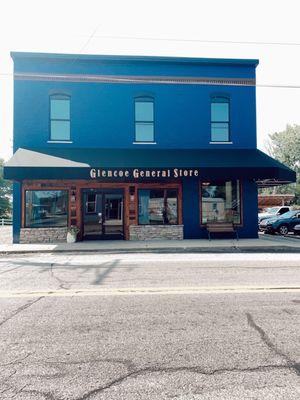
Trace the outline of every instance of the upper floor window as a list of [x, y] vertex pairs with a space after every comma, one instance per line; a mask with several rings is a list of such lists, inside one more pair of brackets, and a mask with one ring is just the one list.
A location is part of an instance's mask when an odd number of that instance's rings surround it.
[[50, 140], [56, 141], [70, 141], [70, 97], [66, 95], [51, 95], [50, 98]]
[[140, 97], [135, 99], [135, 142], [154, 142], [154, 99], [151, 97]]
[[227, 142], [230, 140], [229, 137], [229, 98], [220, 96], [214, 96], [211, 100], [211, 142]]

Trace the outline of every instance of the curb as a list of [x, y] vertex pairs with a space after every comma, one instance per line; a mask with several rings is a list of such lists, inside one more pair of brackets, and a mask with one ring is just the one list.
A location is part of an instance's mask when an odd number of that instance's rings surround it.
[[170, 253], [220, 253], [300, 253], [300, 248], [291, 246], [276, 246], [272, 247], [268, 246], [238, 247], [233, 246], [231, 247], [187, 247], [155, 248], [139, 248], [117, 249], [54, 249], [24, 250], [0, 251], [0, 255], [7, 255], [5, 256], [14, 255], [35, 254], [70, 253], [99, 253], [106, 254], [145, 253], [163, 254]]

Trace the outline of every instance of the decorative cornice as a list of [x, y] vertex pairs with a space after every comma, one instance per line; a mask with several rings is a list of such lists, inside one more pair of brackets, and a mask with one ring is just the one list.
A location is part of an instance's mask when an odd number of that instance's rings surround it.
[[245, 86], [255, 86], [255, 79], [235, 78], [199, 77], [189, 77], [167, 76], [142, 76], [98, 75], [76, 74], [61, 74], [39, 73], [20, 73], [17, 72], [13, 75], [15, 80], [47, 81], [72, 82], [82, 82], [103, 83], [146, 84], [168, 84], [201, 85]]

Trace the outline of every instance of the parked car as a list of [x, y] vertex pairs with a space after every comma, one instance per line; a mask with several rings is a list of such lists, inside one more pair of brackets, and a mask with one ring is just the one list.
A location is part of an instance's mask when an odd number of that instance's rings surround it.
[[300, 235], [300, 224], [298, 224], [294, 226], [293, 229], [293, 233], [297, 235]]
[[293, 210], [286, 213], [280, 216], [276, 216], [271, 218], [262, 220], [259, 225], [259, 229], [264, 232], [272, 234], [279, 233], [282, 235], [286, 235], [290, 232], [293, 232], [295, 226], [300, 224], [300, 210]]
[[258, 213], [258, 222], [260, 223], [262, 220], [277, 216], [280, 216], [287, 212], [291, 211], [291, 207], [287, 206], [277, 206], [279, 207], [274, 207], [268, 208], [263, 212], [262, 213]]

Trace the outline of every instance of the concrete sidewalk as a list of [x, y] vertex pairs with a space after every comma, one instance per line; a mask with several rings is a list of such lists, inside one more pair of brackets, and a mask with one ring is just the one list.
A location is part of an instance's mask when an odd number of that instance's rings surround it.
[[241, 239], [238, 241], [234, 239], [214, 239], [210, 241], [206, 239], [182, 240], [134, 241], [87, 241], [70, 244], [66, 243], [52, 244], [6, 244], [0, 245], [0, 254], [4, 255], [11, 254], [38, 253], [74, 252], [125, 253], [141, 253], [145, 252], [164, 253], [180, 253], [205, 252], [209, 253], [222, 252], [293, 252], [300, 253], [300, 239], [296, 237], [287, 237], [260, 235], [259, 239]]

